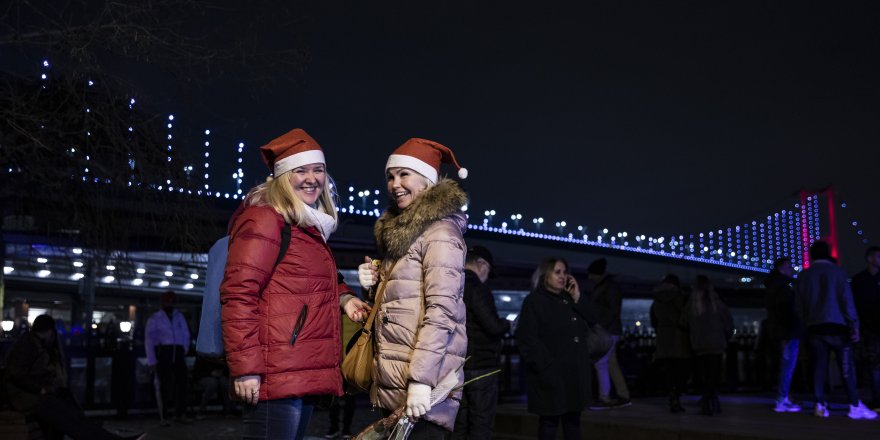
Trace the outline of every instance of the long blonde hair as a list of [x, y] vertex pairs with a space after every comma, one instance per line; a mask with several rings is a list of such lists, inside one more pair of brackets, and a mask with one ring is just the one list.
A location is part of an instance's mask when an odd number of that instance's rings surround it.
[[[289, 179], [288, 172], [275, 177], [269, 176], [265, 182], [252, 188], [246, 196], [246, 206], [266, 205], [270, 206], [284, 218], [286, 222], [300, 227], [312, 225], [306, 211], [307, 205], [295, 194]], [[327, 172], [324, 187], [318, 201], [318, 209], [331, 216], [334, 220], [338, 220], [335, 185], [331, 176]]]

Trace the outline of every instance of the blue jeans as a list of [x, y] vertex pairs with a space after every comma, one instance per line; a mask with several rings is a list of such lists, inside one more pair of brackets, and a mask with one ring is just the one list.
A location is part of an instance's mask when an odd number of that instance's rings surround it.
[[825, 404], [827, 402], [825, 394], [829, 363], [829, 352], [834, 350], [839, 362], [850, 405], [857, 405], [859, 401], [856, 385], [856, 378], [851, 339], [847, 336], [835, 335], [810, 335], [808, 339], [813, 351], [814, 359], [814, 390], [816, 402]]
[[792, 339], [790, 340], [782, 340], [780, 343], [780, 360], [779, 367], [778, 388], [777, 401], [782, 401], [788, 399], [791, 381], [798, 357], [799, 345], [799, 339]]
[[243, 439], [278, 440], [302, 440], [313, 411], [313, 404], [304, 402], [303, 399], [293, 398], [286, 398], [273, 400], [261, 401], [255, 406], [246, 405], [243, 417]]

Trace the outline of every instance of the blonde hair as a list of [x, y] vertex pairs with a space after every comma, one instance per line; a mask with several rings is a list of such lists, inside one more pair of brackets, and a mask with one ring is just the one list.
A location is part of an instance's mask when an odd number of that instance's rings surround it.
[[[288, 175], [289, 171], [275, 177], [267, 177], [266, 182], [256, 186], [250, 190], [246, 197], [246, 206], [269, 205], [284, 218], [285, 222], [301, 227], [312, 225], [306, 212], [307, 205], [295, 194]], [[338, 221], [335, 187], [335, 183], [328, 172], [322, 192], [318, 200], [317, 208]]]
[[556, 263], [562, 263], [565, 268], [565, 272], [569, 274], [569, 264], [564, 258], [548, 257], [540, 263], [534, 272], [531, 279], [532, 287], [534, 289], [546, 286], [546, 278], [548, 274], [554, 271]]

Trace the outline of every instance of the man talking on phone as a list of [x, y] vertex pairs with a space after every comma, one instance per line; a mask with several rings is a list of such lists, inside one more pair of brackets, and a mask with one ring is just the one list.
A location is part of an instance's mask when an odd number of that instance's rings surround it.
[[[499, 317], [491, 290], [486, 283], [489, 278], [494, 278], [494, 260], [489, 250], [481, 246], [468, 247], [465, 263], [464, 300], [467, 314], [466, 329], [468, 338], [467, 359], [464, 368], [465, 381], [490, 373], [499, 367], [503, 335], [510, 330], [510, 322]], [[498, 377], [494, 375], [473, 382], [464, 388], [452, 438], [456, 439], [487, 439], [492, 437], [498, 389]]]

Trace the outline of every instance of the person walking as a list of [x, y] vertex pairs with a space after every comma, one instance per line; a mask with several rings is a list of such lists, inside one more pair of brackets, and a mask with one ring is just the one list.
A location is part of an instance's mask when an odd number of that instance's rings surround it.
[[[224, 278], [220, 288], [222, 329], [226, 356], [236, 397], [245, 404], [243, 416], [243, 439], [302, 439], [313, 410], [315, 395], [342, 395], [339, 312], [341, 307], [352, 321], [360, 321], [366, 318], [370, 307], [354, 296], [338, 273], [334, 257], [326, 241], [337, 226], [336, 206], [323, 152], [319, 144], [303, 130], [295, 129], [260, 147], [263, 159], [273, 174], [265, 183], [255, 186], [247, 195], [241, 209], [231, 221], [229, 249]], [[280, 255], [283, 228], [289, 231], [289, 245], [284, 255]]]
[[[607, 272], [607, 261], [604, 257], [592, 262], [587, 269], [589, 281], [593, 284], [593, 290], [591, 296], [591, 307], [597, 314], [599, 324], [611, 335], [613, 343], [607, 354], [594, 363], [597, 376], [599, 390], [597, 402], [590, 406], [590, 410], [603, 410], [626, 407], [632, 405], [629, 390], [618, 361], [617, 347], [622, 331], [621, 311], [622, 303], [622, 293], [613, 276]], [[613, 382], [617, 398], [612, 401], [611, 394], [611, 386]]]

